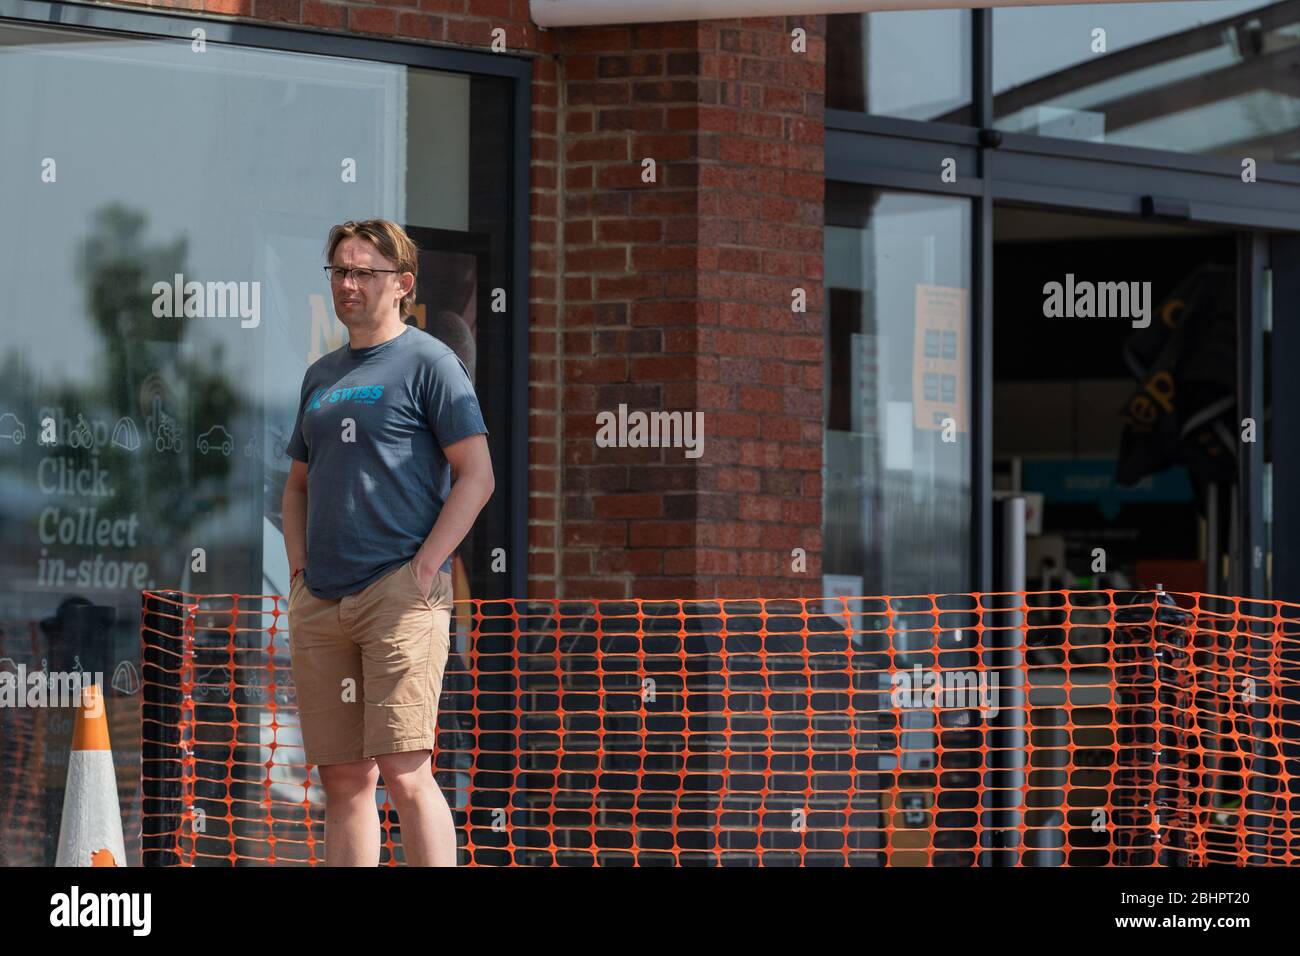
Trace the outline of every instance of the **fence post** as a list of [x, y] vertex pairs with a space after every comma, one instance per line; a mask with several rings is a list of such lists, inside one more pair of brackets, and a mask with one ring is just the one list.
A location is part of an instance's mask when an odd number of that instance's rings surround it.
[[176, 839], [183, 816], [181, 769], [181, 667], [185, 608], [180, 591], [143, 591], [141, 613], [141, 682], [142, 706], [141, 767], [142, 819], [142, 862], [144, 866], [174, 866], [181, 862]]
[[[992, 825], [987, 831], [993, 839], [995, 850], [987, 855], [989, 866], [1013, 866], [1025, 860], [1029, 832], [1024, 826], [1023, 790], [1029, 771], [1025, 744], [1030, 733], [1029, 674], [1025, 654], [1025, 630], [1027, 622], [1020, 605], [1026, 602], [1025, 553], [1026, 499], [1020, 495], [995, 499], [995, 546], [1000, 560], [990, 604], [994, 606], [987, 618], [994, 626], [984, 632], [992, 637], [984, 651], [999, 677], [999, 714], [989, 723], [990, 753], [985, 771], [990, 795]], [[1011, 676], [1024, 677], [1012, 684]]]

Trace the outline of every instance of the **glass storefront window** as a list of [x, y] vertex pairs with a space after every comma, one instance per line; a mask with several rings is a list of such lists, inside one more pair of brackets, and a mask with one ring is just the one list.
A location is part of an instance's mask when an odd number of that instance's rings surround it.
[[[0, 206], [18, 226], [0, 234], [4, 340], [0, 347], [0, 666], [103, 674], [120, 778], [139, 781], [139, 672], [141, 588], [242, 595], [289, 593], [279, 511], [290, 460], [285, 454], [306, 366], [345, 341], [322, 266], [329, 227], [344, 220], [386, 217], [403, 225], [422, 250], [414, 325], [447, 341], [471, 370], [487, 424], [498, 488], [456, 561], [457, 597], [505, 595], [506, 575], [490, 572], [491, 549], [508, 545], [512, 429], [511, 312], [490, 309], [495, 288], [511, 293], [512, 84], [509, 80], [358, 60], [213, 44], [197, 52], [190, 43], [5, 23], [0, 29]], [[70, 711], [16, 712], [0, 715], [0, 761], [26, 791], [6, 793], [0, 865], [52, 864], [71, 727]], [[125, 832], [139, 835], [139, 804], [124, 800]]]
[[970, 209], [968, 200], [827, 183], [825, 354], [824, 572], [828, 594], [918, 594], [965, 591], [969, 588], [971, 355], [970, 290]]
[[1002, 130], [1094, 142], [1283, 162], [1300, 161], [1300, 87], [1294, 82], [1300, 61], [1300, 9], [1289, 3], [1263, 3], [1258, 0], [1197, 0], [1174, 3], [1120, 3], [1033, 7], [1005, 7], [993, 9], [993, 81], [995, 126]]
[[970, 10], [922, 10], [829, 15], [827, 19], [826, 107], [908, 119], [970, 124], [971, 120], [972, 47]]

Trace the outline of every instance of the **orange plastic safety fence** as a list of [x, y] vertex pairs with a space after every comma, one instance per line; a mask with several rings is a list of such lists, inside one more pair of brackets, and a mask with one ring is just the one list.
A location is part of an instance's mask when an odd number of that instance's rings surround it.
[[[1296, 811], [1300, 793], [1300, 605], [1199, 594], [1107, 590], [802, 599], [471, 601], [469, 633], [453, 633], [440, 707], [434, 772], [454, 812], [461, 865], [1203, 866], [1212, 864], [1289, 865], [1300, 859]], [[323, 858], [323, 791], [301, 748], [282, 597], [146, 592], [143, 622], [143, 846], [146, 865], [320, 864]], [[383, 862], [401, 861], [399, 821], [380, 784]]]

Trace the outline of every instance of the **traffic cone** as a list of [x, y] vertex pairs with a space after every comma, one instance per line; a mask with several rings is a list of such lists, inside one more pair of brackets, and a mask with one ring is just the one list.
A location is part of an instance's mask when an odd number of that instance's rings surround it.
[[92, 684], [83, 689], [83, 700], [77, 714], [69, 761], [56, 862], [56, 866], [126, 866], [122, 825], [103, 694], [98, 685]]

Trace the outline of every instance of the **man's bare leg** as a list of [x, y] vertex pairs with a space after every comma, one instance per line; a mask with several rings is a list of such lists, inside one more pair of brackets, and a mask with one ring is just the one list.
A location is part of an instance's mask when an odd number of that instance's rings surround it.
[[375, 796], [379, 770], [374, 757], [355, 762], [318, 766], [326, 795], [325, 850], [327, 866], [378, 867], [380, 855], [380, 827]]
[[456, 866], [456, 833], [450, 808], [431, 771], [430, 760], [431, 750], [420, 750], [379, 755], [375, 757], [390, 797], [398, 812], [402, 845], [407, 866]]

